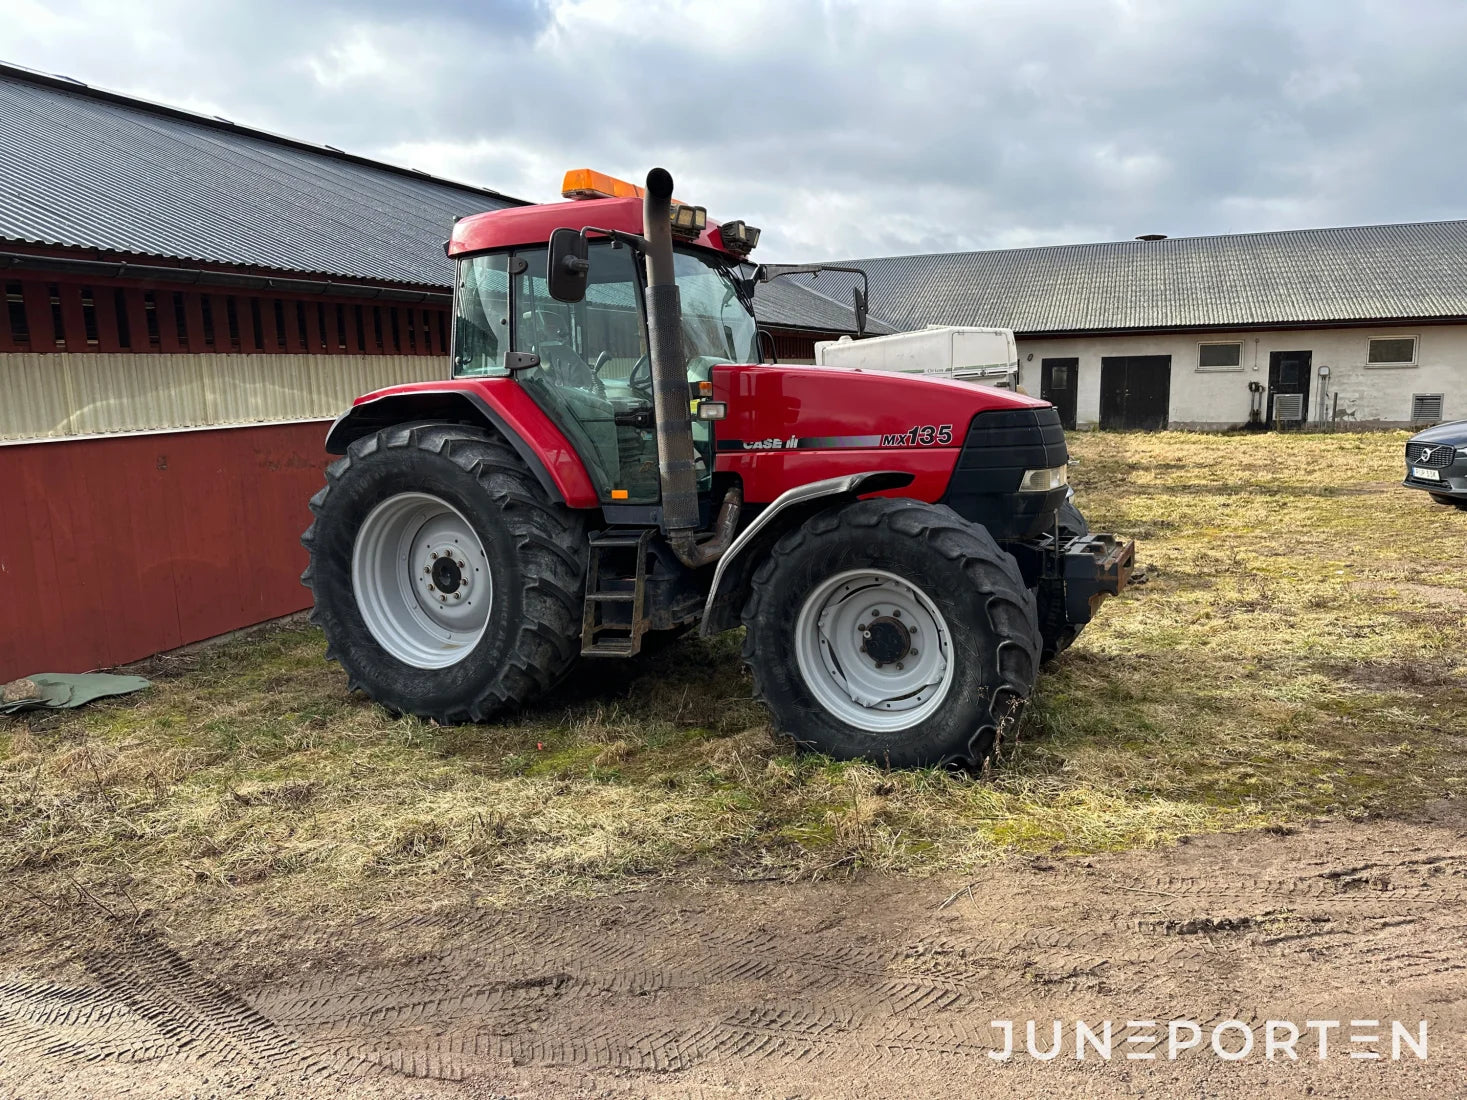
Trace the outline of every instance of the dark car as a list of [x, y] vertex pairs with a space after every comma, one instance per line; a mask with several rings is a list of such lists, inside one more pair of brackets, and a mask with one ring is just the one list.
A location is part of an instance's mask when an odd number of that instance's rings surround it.
[[1405, 450], [1406, 474], [1403, 484], [1409, 488], [1425, 490], [1439, 503], [1467, 510], [1467, 419], [1438, 425], [1416, 434], [1407, 442]]

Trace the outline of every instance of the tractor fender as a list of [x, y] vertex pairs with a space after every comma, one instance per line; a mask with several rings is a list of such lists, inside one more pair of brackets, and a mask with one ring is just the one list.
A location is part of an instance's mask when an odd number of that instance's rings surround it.
[[905, 487], [913, 481], [913, 474], [901, 471], [869, 471], [807, 483], [784, 492], [759, 513], [737, 537], [717, 562], [703, 614], [700, 633], [706, 636], [737, 626], [753, 573], [765, 559], [775, 543], [784, 533], [837, 502], [856, 499], [865, 494]]
[[596, 508], [600, 504], [596, 490], [573, 445], [523, 389], [509, 378], [478, 381], [473, 387], [408, 385], [361, 398], [335, 421], [327, 433], [325, 449], [330, 454], [344, 454], [353, 441], [395, 424], [433, 421], [476, 424], [492, 428], [512, 446], [554, 503], [563, 503], [572, 508]]

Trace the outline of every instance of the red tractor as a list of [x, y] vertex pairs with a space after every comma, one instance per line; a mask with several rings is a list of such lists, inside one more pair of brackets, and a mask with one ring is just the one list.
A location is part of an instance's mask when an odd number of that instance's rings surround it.
[[1041, 661], [1063, 649], [1129, 576], [1134, 545], [1089, 532], [1068, 497], [1066, 444], [1058, 415], [1048, 403], [997, 388], [914, 375], [764, 363], [753, 308], [755, 285], [791, 271], [747, 264], [759, 230], [740, 222], [713, 223], [702, 208], [674, 201], [670, 174], [655, 168], [642, 189], [583, 170], [567, 176], [567, 202], [489, 212], [457, 221], [445, 250], [457, 263], [451, 378], [363, 395], [329, 430], [327, 484], [310, 502], [315, 519], [305, 536], [316, 619], [352, 684], [391, 710], [449, 723], [484, 721], [554, 690], [582, 657], [634, 657], [650, 642], [700, 624], [705, 635], [744, 625], [744, 656], [779, 728], [804, 747], [896, 766], [983, 763], [1031, 694]]

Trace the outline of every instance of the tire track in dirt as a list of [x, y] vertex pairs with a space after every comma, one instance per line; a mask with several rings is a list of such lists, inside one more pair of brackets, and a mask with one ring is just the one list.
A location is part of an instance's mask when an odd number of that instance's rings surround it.
[[518, 1071], [636, 1082], [650, 1096], [725, 1080], [819, 1082], [825, 1096], [854, 1096], [871, 1080], [906, 1080], [914, 1093], [941, 1094], [956, 1064], [987, 1064], [995, 1018], [1239, 1019], [1260, 1028], [1270, 1018], [1430, 1017], [1445, 1027], [1467, 1019], [1467, 859], [1440, 835], [1404, 830], [1391, 853], [1376, 835], [1342, 825], [1300, 838], [1256, 837], [1075, 865], [993, 871], [979, 887], [941, 903], [947, 891], [876, 879], [843, 887], [738, 887], [643, 894], [509, 914], [471, 910], [419, 915], [375, 931], [360, 956], [380, 962], [302, 979], [280, 978], [232, 993], [157, 940], [131, 936], [83, 956], [93, 987], [20, 980], [0, 984], [0, 1066], [29, 1066], [38, 1076], [97, 1061], [249, 1067], [269, 1079], [457, 1081]]

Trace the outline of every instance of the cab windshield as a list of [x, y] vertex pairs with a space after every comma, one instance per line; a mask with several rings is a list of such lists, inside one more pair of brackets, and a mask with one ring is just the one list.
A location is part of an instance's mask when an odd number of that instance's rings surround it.
[[715, 257], [701, 253], [677, 251], [674, 258], [674, 270], [680, 293], [685, 352], [691, 373], [696, 366], [710, 367], [714, 363], [755, 363], [759, 361], [755, 318], [728, 266]]

